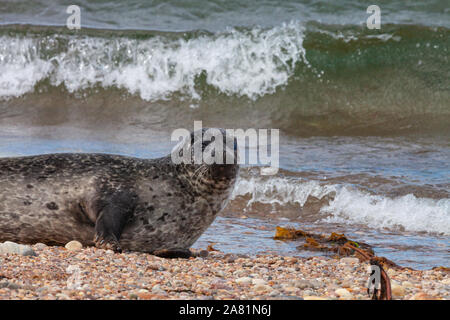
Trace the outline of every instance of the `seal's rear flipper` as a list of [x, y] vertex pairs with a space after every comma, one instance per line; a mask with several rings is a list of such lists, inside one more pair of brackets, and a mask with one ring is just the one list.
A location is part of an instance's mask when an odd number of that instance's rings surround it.
[[164, 258], [183, 258], [187, 259], [194, 256], [192, 252], [188, 249], [163, 249], [161, 250], [157, 250], [151, 253], [153, 254], [153, 255]]
[[96, 221], [95, 228], [96, 233], [94, 238], [95, 246], [102, 249], [109, 249], [118, 252], [122, 251], [119, 244], [119, 240], [124, 227], [132, 213], [135, 207], [135, 197], [128, 194], [120, 193], [113, 196], [102, 206]]

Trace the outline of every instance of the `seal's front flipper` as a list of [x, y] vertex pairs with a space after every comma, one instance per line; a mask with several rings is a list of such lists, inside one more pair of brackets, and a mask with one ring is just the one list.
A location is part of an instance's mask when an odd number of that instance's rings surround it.
[[115, 252], [120, 253], [122, 252], [122, 250], [117, 239], [114, 235], [103, 236], [99, 236], [97, 232], [94, 239], [95, 245], [96, 247], [102, 249], [107, 250], [111, 250]]
[[99, 212], [96, 222], [95, 227], [96, 234], [94, 240], [96, 248], [109, 249], [118, 252], [122, 251], [119, 244], [119, 240], [124, 227], [132, 213], [135, 206], [135, 197], [127, 194], [117, 194], [106, 201], [105, 201]]
[[161, 250], [157, 250], [151, 253], [153, 254], [153, 255], [164, 258], [184, 258], [186, 259], [194, 256], [192, 252], [188, 249], [163, 249]]

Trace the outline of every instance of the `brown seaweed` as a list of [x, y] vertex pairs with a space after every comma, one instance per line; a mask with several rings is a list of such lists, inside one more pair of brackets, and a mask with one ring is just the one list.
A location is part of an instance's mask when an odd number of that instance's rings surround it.
[[297, 230], [292, 228], [285, 228], [277, 226], [274, 239], [279, 240], [292, 240], [304, 238], [305, 243], [301, 246], [296, 247], [299, 249], [305, 249], [315, 251], [323, 251], [335, 254], [339, 257], [346, 256], [355, 256], [361, 261], [366, 261], [373, 265], [377, 266], [380, 270], [380, 288], [374, 288], [372, 294], [368, 288], [368, 293], [371, 298], [375, 300], [391, 300], [392, 298], [390, 279], [384, 268], [388, 268], [405, 269], [392, 261], [384, 257], [377, 257], [374, 252], [371, 246], [365, 243], [354, 241], [349, 239], [343, 234], [333, 232], [329, 237], [321, 234], [315, 234], [301, 230]]
[[275, 240], [291, 240], [309, 236], [309, 233], [305, 232], [301, 230], [296, 230], [292, 228], [285, 228], [277, 226], [276, 229], [276, 233], [274, 237]]

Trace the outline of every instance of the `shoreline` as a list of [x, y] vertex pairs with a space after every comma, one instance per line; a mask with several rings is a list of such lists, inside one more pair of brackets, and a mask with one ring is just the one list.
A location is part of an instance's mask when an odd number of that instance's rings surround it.
[[[214, 251], [201, 251], [205, 257], [199, 257], [187, 259], [164, 259], [149, 254], [132, 252], [117, 253], [92, 247], [70, 250], [63, 247], [53, 247], [42, 244], [36, 244], [31, 247], [37, 256], [26, 256], [15, 254], [0, 254], [0, 300], [17, 299], [133, 299], [145, 300], [166, 299], [262, 299], [319, 300], [327, 299], [352, 300], [368, 300], [366, 285], [369, 275], [368, 268], [369, 264], [352, 257], [338, 259], [325, 257], [300, 258], [266, 254], [251, 257]], [[430, 270], [401, 270], [390, 268], [386, 270], [391, 280], [393, 299], [411, 300], [450, 299], [450, 272], [445, 268]]]

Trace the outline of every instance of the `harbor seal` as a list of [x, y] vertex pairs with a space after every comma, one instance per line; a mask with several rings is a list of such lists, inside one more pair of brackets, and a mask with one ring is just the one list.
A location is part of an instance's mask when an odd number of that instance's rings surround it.
[[[0, 241], [13, 241], [23, 243], [44, 243], [50, 245], [62, 245], [76, 239], [84, 245], [117, 251], [125, 250], [145, 252], [167, 257], [189, 255], [189, 249], [212, 222], [225, 205], [234, 187], [238, 172], [236, 140], [234, 136], [234, 150], [224, 148], [224, 159], [227, 153], [233, 153], [235, 161], [230, 164], [196, 164], [192, 162], [175, 164], [170, 156], [154, 159], [144, 159], [105, 154], [67, 153], [7, 158], [0, 158]], [[184, 142], [193, 153], [194, 146], [194, 132]], [[201, 142], [203, 152], [209, 144], [216, 143], [215, 139]], [[225, 129], [217, 129], [224, 134], [224, 142], [226, 138]]]

